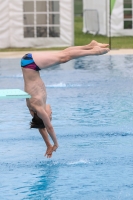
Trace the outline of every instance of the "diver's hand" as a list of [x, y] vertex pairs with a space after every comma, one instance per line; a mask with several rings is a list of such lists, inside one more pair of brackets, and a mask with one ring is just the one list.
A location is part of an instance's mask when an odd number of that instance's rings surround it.
[[54, 144], [52, 148], [53, 148], [53, 152], [54, 150], [55, 152], [58, 147], [58, 144]]
[[51, 158], [52, 157], [53, 147], [52, 145], [49, 145], [47, 148], [45, 155], [47, 158]]

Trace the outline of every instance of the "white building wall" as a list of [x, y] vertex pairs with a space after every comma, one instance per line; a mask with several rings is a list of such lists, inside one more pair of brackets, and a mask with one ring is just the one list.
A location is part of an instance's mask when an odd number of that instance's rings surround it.
[[[106, 35], [106, 22], [107, 24], [106, 19], [107, 21], [106, 16], [107, 15], [106, 2], [107, 0], [83, 0], [83, 10], [88, 9], [92, 9], [97, 10], [99, 17], [99, 34]], [[85, 20], [83, 18], [83, 24], [84, 24], [83, 28], [83, 32], [86, 32], [85, 24]], [[92, 18], [87, 20], [91, 20], [91, 23], [93, 23], [93, 19]]]
[[133, 29], [124, 29], [123, 26], [124, 21], [123, 8], [123, 0], [116, 0], [113, 11], [112, 10], [111, 21], [111, 36], [132, 36], [133, 34]]
[[6, 48], [9, 44], [10, 39], [9, 34], [9, 0], [0, 0], [0, 48]]
[[[98, 11], [99, 15], [99, 25], [100, 27], [99, 34], [110, 36], [132, 36], [133, 34], [133, 29], [124, 29], [123, 26], [124, 21], [123, 10], [123, 0], [116, 0], [114, 7], [111, 14], [111, 26], [110, 23], [110, 0], [83, 0], [83, 9], [95, 9]], [[85, 19], [83, 19], [83, 32], [86, 32], [85, 23], [84, 24]], [[92, 21], [90, 22], [93, 23], [93, 19], [87, 19]]]
[[0, 48], [13, 47], [64, 47], [73, 45], [74, 41], [74, 16], [73, 18], [74, 13], [73, 4], [73, 0], [60, 0], [60, 37], [44, 37], [28, 38], [24, 38], [23, 21], [23, 0], [0, 0], [1, 5], [0, 8]]

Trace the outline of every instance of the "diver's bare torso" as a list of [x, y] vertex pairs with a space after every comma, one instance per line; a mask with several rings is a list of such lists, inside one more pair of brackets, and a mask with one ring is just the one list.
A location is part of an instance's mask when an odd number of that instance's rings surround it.
[[29, 110], [36, 112], [36, 106], [43, 106], [45, 109], [46, 103], [46, 97], [47, 99], [46, 89], [44, 84], [41, 78], [40, 77], [39, 71], [38, 73], [37, 71], [30, 69], [26, 69], [22, 68], [23, 75], [24, 79], [24, 88], [27, 93], [31, 95], [31, 98], [30, 99], [26, 99], [28, 108], [29, 108]]

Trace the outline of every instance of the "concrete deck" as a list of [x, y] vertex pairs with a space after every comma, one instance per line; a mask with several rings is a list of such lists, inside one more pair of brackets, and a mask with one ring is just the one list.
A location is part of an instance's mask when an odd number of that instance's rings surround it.
[[[23, 55], [27, 53], [28, 52], [22, 51], [19, 51], [15, 52], [0, 52], [0, 58], [21, 58]], [[131, 55], [129, 54], [133, 55], [133, 49], [121, 49], [119, 50], [109, 50], [111, 51], [107, 54], [105, 55], [123, 55], [127, 54]], [[57, 52], [56, 50], [55, 52]]]

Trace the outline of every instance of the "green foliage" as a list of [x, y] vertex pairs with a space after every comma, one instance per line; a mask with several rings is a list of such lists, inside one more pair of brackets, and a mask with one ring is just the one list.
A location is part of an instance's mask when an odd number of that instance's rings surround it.
[[79, 15], [82, 16], [83, 10], [83, 4], [82, 0], [74, 0], [74, 14], [75, 16]]

